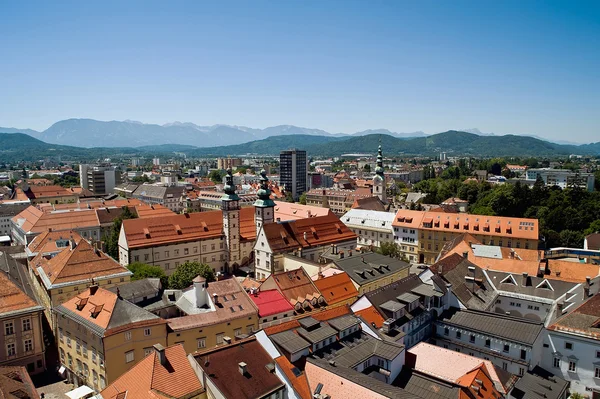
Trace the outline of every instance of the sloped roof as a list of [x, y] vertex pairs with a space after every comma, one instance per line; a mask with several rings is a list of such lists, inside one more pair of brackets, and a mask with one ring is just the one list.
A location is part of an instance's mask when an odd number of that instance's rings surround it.
[[21, 366], [0, 366], [0, 398], [5, 399], [18, 399], [22, 398], [35, 399], [39, 399], [40, 397], [25, 367]]
[[1, 269], [0, 272], [0, 315], [7, 313], [27, 310], [37, 308], [41, 309], [36, 301], [31, 298], [14, 283], [8, 277]]
[[98, 219], [95, 210], [91, 209], [72, 210], [44, 212], [34, 206], [30, 206], [14, 217], [12, 221], [17, 225], [25, 232], [41, 233], [50, 229], [54, 231], [79, 229], [89, 227], [94, 227], [99, 225]]
[[360, 209], [352, 209], [347, 212], [340, 218], [344, 224], [351, 226], [361, 227], [373, 229], [385, 230], [392, 231], [392, 223], [395, 218], [395, 214], [393, 213], [383, 211], [375, 211]]
[[174, 399], [185, 398], [191, 395], [203, 393], [204, 389], [189, 361], [185, 351], [181, 343], [164, 349], [166, 363], [162, 365], [156, 349], [132, 368], [103, 390], [101, 394], [104, 399], [116, 399], [120, 393], [126, 393], [126, 399]]
[[583, 335], [596, 340], [600, 340], [600, 295], [595, 295], [585, 301], [572, 311], [563, 316], [557, 320], [552, 325], [547, 328], [550, 330], [559, 331], [567, 333], [573, 333], [579, 335]]
[[374, 327], [378, 329], [382, 327], [385, 320], [381, 315], [376, 309], [375, 307], [371, 306], [370, 307], [354, 312], [358, 316], [365, 320], [369, 324]]
[[259, 292], [249, 294], [250, 298], [258, 308], [260, 317], [265, 317], [281, 313], [288, 311], [293, 314], [293, 308], [284, 296], [277, 290], [273, 289], [274, 290], [258, 291]]
[[295, 306], [299, 302], [302, 306], [305, 301], [310, 301], [316, 298], [322, 297], [321, 293], [303, 268], [300, 268], [295, 270], [284, 272], [275, 273], [270, 276], [269, 279], [273, 279], [280, 291], [292, 306]]
[[403, 389], [408, 392], [417, 396], [422, 399], [460, 399], [461, 388], [455, 384], [420, 373], [407, 367], [403, 367], [401, 372], [393, 383], [393, 385]]
[[587, 248], [590, 250], [600, 250], [600, 233], [593, 233], [585, 237], [585, 239], [587, 243]]
[[332, 244], [350, 240], [356, 240], [356, 234], [340, 221], [338, 217], [332, 214], [324, 216], [319, 216], [314, 218], [302, 219], [286, 222], [264, 224], [263, 230], [268, 241], [271, 249], [274, 253], [289, 252], [302, 248], [307, 248]]
[[69, 246], [69, 240], [74, 240], [77, 245], [82, 239], [81, 235], [75, 231], [70, 231], [46, 231], [36, 236], [27, 247], [29, 253], [36, 254], [39, 252], [46, 253], [53, 253], [61, 251], [67, 246]]
[[546, 399], [559, 399], [564, 397], [564, 394], [570, 383], [558, 377], [542, 368], [537, 366], [530, 371], [526, 373], [515, 383], [514, 388], [510, 393], [509, 398], [520, 399], [538, 399], [542, 397]]
[[370, 197], [362, 198], [356, 198], [352, 206], [352, 209], [359, 209], [375, 211], [386, 211], [386, 205], [381, 201], [379, 197], [375, 196]]
[[393, 258], [373, 252], [359, 253], [357, 252], [352, 255], [348, 255], [343, 258], [339, 255], [326, 254], [325, 257], [333, 261], [338, 268], [346, 272], [353, 281], [360, 286], [382, 279], [386, 278], [393, 274], [410, 267], [408, 263], [396, 258]]
[[349, 299], [358, 297], [358, 292], [347, 273], [344, 272], [336, 274], [327, 277], [321, 278], [314, 280], [314, 284], [325, 298], [326, 302], [330, 305], [349, 300]]
[[298, 219], [311, 218], [330, 215], [331, 211], [327, 208], [288, 202], [276, 201], [274, 209], [275, 217], [283, 221], [296, 220]]
[[285, 375], [290, 382], [293, 388], [298, 395], [302, 399], [312, 399], [312, 393], [307, 380], [305, 373], [293, 364], [284, 356], [280, 356], [274, 359], [275, 361], [283, 371]]
[[69, 246], [65, 248], [55, 256], [49, 259], [42, 253], [38, 253], [30, 262], [38, 274], [42, 274], [42, 279], [49, 289], [50, 285], [62, 284], [66, 284], [95, 278], [121, 274], [123, 276], [132, 274], [129, 270], [102, 252], [93, 247], [90, 243], [83, 239], [73, 248]]

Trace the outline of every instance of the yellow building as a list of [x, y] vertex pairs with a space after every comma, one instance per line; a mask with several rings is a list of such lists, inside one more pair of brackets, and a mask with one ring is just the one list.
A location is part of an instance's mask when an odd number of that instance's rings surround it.
[[[411, 247], [418, 247], [418, 263], [433, 264], [443, 246], [448, 242], [465, 233], [469, 233], [484, 245], [488, 245], [512, 248], [537, 249], [539, 236], [539, 224], [537, 219], [516, 218], [426, 211], [419, 211], [399, 210], [393, 223], [395, 239], [399, 245], [403, 245], [405, 239], [410, 239]], [[402, 234], [403, 230], [412, 233]]]
[[209, 348], [230, 342], [240, 337], [250, 334], [258, 329], [258, 309], [235, 278], [209, 283], [202, 277], [198, 277], [193, 281], [193, 288], [182, 292], [180, 298], [176, 301], [176, 305], [186, 316], [168, 319], [169, 330], [168, 337], [168, 345], [180, 344], [184, 346], [186, 353], [191, 353], [204, 348]]
[[167, 335], [167, 323], [157, 316], [140, 308], [121, 298], [116, 294], [92, 284], [88, 289], [53, 309], [55, 315], [58, 346], [61, 364], [65, 369], [66, 379], [77, 385], [86, 384], [98, 392], [113, 382], [147, 355], [152, 353], [154, 344], [166, 345]]
[[38, 254], [29, 261], [29, 269], [33, 282], [34, 287], [49, 320], [52, 308], [72, 298], [85, 290], [93, 284], [106, 288], [112, 287], [130, 281], [132, 273], [124, 267], [81, 237], [77, 232], [48, 232], [35, 238], [28, 248], [32, 249]]
[[[42, 326], [43, 308], [22, 290], [26, 287], [20, 287], [0, 269], [0, 329], [0, 366], [24, 366], [31, 375], [45, 371], [45, 348], [43, 340]], [[0, 253], [1, 259], [10, 256]]]

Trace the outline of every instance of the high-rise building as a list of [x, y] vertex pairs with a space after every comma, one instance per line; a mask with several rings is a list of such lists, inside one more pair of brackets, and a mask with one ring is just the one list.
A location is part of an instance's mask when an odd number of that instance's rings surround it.
[[298, 200], [301, 194], [307, 191], [307, 160], [306, 151], [302, 150], [293, 149], [289, 150], [281, 151], [280, 156], [280, 185], [284, 186], [286, 192], [291, 192], [294, 200]]
[[106, 165], [98, 165], [80, 164], [80, 183], [81, 187], [90, 191], [95, 194], [102, 195], [112, 193], [115, 187], [121, 183], [121, 176], [119, 171], [114, 166]]
[[218, 169], [223, 170], [230, 169], [228, 168], [234, 169], [242, 165], [243, 165], [243, 159], [241, 158], [232, 158], [229, 157], [225, 158], [219, 158], [217, 159], [217, 163]]

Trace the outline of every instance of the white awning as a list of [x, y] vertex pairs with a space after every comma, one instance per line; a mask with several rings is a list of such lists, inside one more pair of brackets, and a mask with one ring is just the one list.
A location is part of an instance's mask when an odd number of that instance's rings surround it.
[[67, 396], [71, 399], [79, 399], [84, 397], [89, 394], [94, 392], [94, 390], [87, 386], [84, 385], [66, 393]]

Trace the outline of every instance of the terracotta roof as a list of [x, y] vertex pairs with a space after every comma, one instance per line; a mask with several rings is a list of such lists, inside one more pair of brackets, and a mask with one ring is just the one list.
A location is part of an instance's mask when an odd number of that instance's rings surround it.
[[250, 298], [258, 308], [260, 317], [265, 317], [285, 312], [293, 313], [293, 308], [282, 294], [278, 290], [274, 289], [273, 290], [261, 291], [254, 293], [250, 293]]
[[202, 393], [204, 389], [190, 363], [182, 345], [178, 344], [164, 349], [165, 365], [161, 364], [157, 349], [147, 356], [132, 368], [103, 390], [101, 394], [104, 399], [120, 399], [119, 394], [126, 393], [126, 399], [182, 399]]
[[135, 206], [135, 211], [139, 218], [144, 218], [166, 216], [172, 216], [176, 214], [169, 209], [159, 204], [149, 205], [143, 204]]
[[28, 296], [12, 282], [4, 272], [0, 271], [0, 315], [11, 312], [22, 311], [39, 306], [38, 303]]
[[330, 215], [331, 211], [327, 208], [307, 205], [303, 205], [298, 203], [293, 203], [277, 201], [274, 209], [275, 213], [275, 217], [283, 221], [302, 219]]
[[[196, 361], [204, 371], [207, 378], [226, 398], [247, 399], [262, 398], [275, 391], [284, 388], [284, 385], [277, 375], [268, 369], [266, 365], [273, 364], [273, 360], [261, 345], [255, 338], [252, 338], [194, 354]], [[241, 363], [245, 363], [246, 371], [243, 375], [239, 369]]]
[[[324, 298], [309, 276], [308, 276], [303, 268], [290, 271], [275, 273], [270, 276], [267, 281], [271, 280], [275, 282], [280, 291], [292, 306], [297, 310], [305, 309], [312, 310], [318, 304], [324, 306]], [[320, 297], [322, 299], [319, 304]]]
[[352, 281], [346, 272], [341, 273], [315, 280], [314, 283], [321, 293], [325, 298], [326, 302], [330, 305], [358, 297], [358, 293]]
[[496, 399], [502, 396], [495, 387], [495, 385], [489, 374], [489, 370], [485, 363], [481, 363], [476, 367], [457, 380], [456, 383], [472, 393], [471, 394], [475, 397], [480, 397], [484, 399]]
[[[453, 232], [495, 236], [501, 235], [507, 238], [512, 237], [526, 239], [538, 240], [539, 236], [538, 228], [539, 224], [537, 219], [516, 218], [495, 216], [489, 216], [440, 212], [413, 211], [407, 210], [399, 210], [396, 215], [396, 219], [393, 225], [400, 227], [408, 227], [428, 230]], [[428, 223], [432, 224], [428, 228], [424, 225]]]
[[25, 398], [32, 399], [39, 399], [40, 397], [25, 367], [21, 366], [0, 366], [0, 398], [13, 399]]
[[123, 266], [102, 252], [96, 249], [88, 242], [82, 239], [73, 249], [69, 246], [65, 248], [55, 256], [48, 259], [43, 253], [39, 253], [29, 262], [39, 274], [41, 269], [44, 275], [42, 279], [44, 283], [52, 285], [59, 284], [72, 283], [78, 281], [88, 280], [92, 278], [104, 277], [123, 273], [123, 276], [131, 273]]
[[95, 210], [86, 210], [88, 209], [62, 211], [44, 212], [38, 209], [34, 206], [31, 206], [12, 218], [12, 221], [20, 227], [25, 232], [41, 233], [50, 229], [54, 231], [63, 230], [70, 230], [98, 226], [99, 224]]
[[372, 197], [360, 198], [356, 198], [351, 208], [354, 209], [360, 209], [376, 211], [386, 211], [386, 207], [384, 203], [376, 196], [370, 196]]
[[328, 214], [327, 216], [323, 216], [286, 222], [266, 224], [262, 227], [272, 251], [276, 253], [283, 252], [288, 252], [302, 248], [308, 248], [316, 246], [327, 245], [349, 240], [356, 240], [356, 234], [343, 224], [338, 217], [332, 214]]
[[381, 328], [385, 320], [377, 310], [372, 306], [355, 312], [354, 313], [358, 316], [364, 319], [368, 323], [376, 328]]
[[25, 193], [32, 199], [36, 199], [52, 197], [72, 196], [76, 195], [63, 187], [55, 185], [33, 185], [29, 186], [29, 190]]
[[240, 283], [243, 288], [247, 291], [248, 291], [253, 288], [259, 288], [261, 284], [261, 283], [252, 278], [248, 277], [245, 277]]
[[124, 206], [134, 206], [145, 205], [141, 200], [132, 198], [127, 199], [117, 199], [113, 200], [95, 199], [80, 199], [79, 202], [73, 203], [56, 204], [48, 203], [37, 204], [36, 207], [45, 212], [49, 212], [57, 210], [69, 210], [96, 209], [108, 207], [109, 208], [121, 208]]
[[83, 239], [76, 231], [46, 231], [36, 236], [27, 247], [28, 251], [35, 254], [39, 252], [46, 253], [53, 253], [61, 251], [70, 244], [68, 240], [74, 240], [77, 244]]
[[310, 387], [308, 381], [304, 372], [294, 365], [284, 356], [281, 356], [274, 359], [275, 361], [283, 371], [285, 375], [290, 382], [293, 388], [298, 395], [302, 399], [311, 399], [313, 398]]
[[348, 305], [347, 305], [330, 308], [325, 308], [318, 310], [312, 312], [306, 315], [299, 316], [298, 319], [265, 328], [263, 329], [267, 335], [272, 335], [281, 332], [300, 327], [299, 319], [309, 316], [319, 321], [325, 321], [353, 313]]

